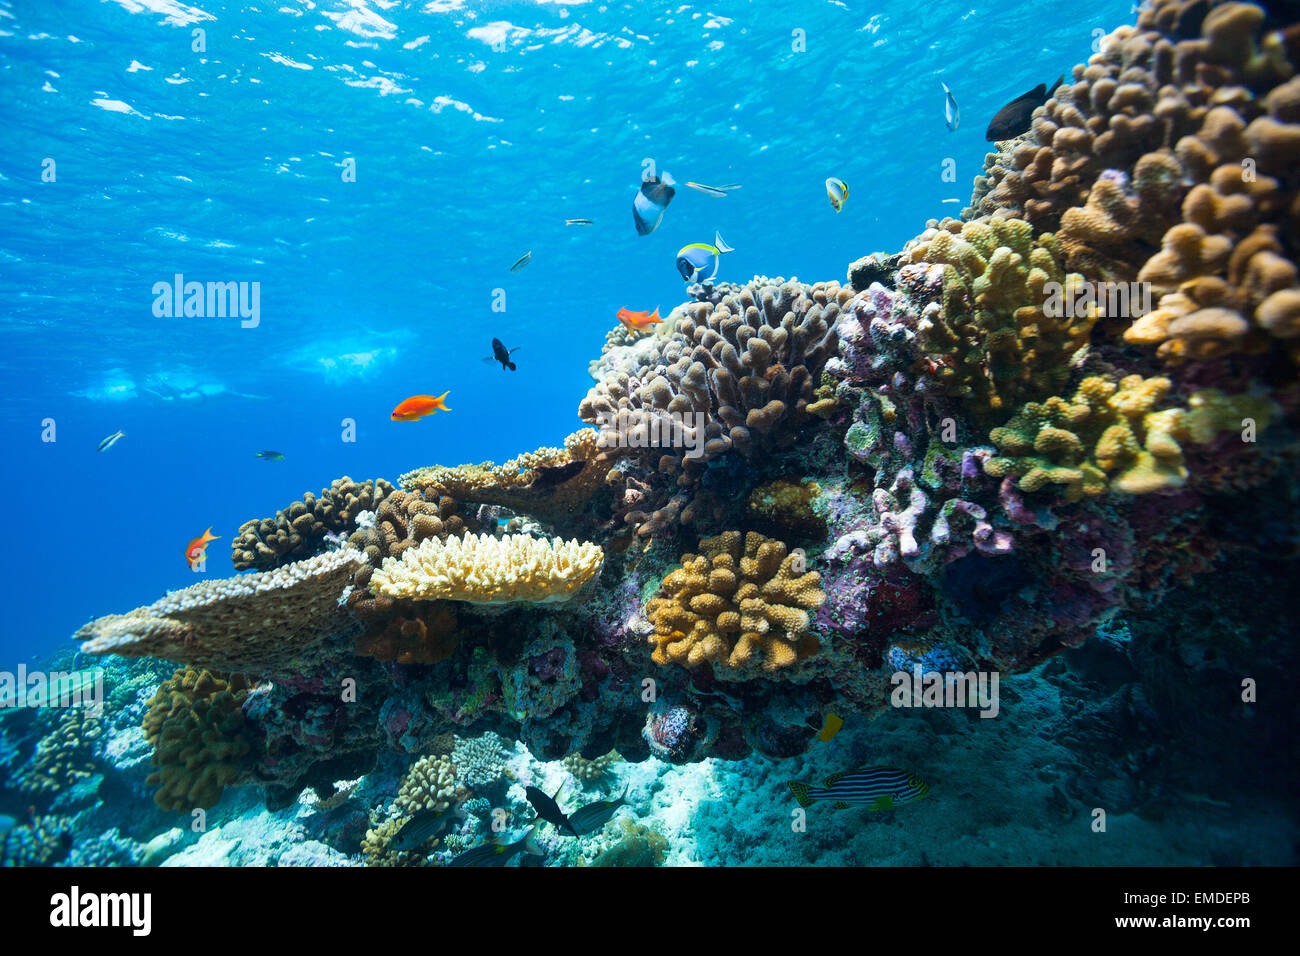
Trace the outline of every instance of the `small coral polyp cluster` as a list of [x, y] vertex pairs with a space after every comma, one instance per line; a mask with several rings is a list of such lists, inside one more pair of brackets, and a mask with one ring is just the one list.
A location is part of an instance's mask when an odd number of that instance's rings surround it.
[[[258, 573], [205, 583], [82, 629], [85, 652], [164, 657], [183, 665], [147, 717], [163, 806], [208, 805], [224, 785], [257, 782], [277, 806], [344, 766], [363, 775], [385, 754], [427, 756], [416, 775], [441, 806], [453, 784], [446, 767], [427, 762], [443, 741], [492, 731], [546, 759], [737, 759], [755, 751], [781, 758], [806, 751], [826, 711], [866, 718], [887, 707], [892, 672], [918, 664], [1019, 672], [1085, 640], [1123, 608], [1150, 603], [1211, 565], [1222, 549], [1245, 549], [1296, 471], [1300, 302], [1294, 259], [1300, 212], [1300, 25], [1277, 22], [1252, 3], [1153, 0], [1133, 27], [1120, 28], [1036, 111], [1030, 131], [991, 152], [964, 220], [933, 221], [900, 252], [855, 261], [846, 284], [755, 277], [748, 285], [692, 286], [691, 300], [648, 336], [608, 335], [579, 417], [614, 434], [589, 429], [503, 464], [419, 467], [391, 484], [345, 480], [244, 527], [235, 544], [235, 565]], [[1148, 282], [1159, 307], [1146, 314], [1115, 314], [1098, 283]], [[381, 856], [396, 823], [377, 820], [366, 851]], [[682, 439], [671, 447], [627, 439], [654, 434]], [[356, 694], [340, 700], [341, 680], [355, 681]]]

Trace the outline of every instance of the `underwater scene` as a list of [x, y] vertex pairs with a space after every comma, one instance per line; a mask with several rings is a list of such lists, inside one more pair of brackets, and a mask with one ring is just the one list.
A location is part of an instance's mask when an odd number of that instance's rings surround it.
[[1300, 546], [1300, 4], [1199, 0], [962, 3], [529, 0], [0, 0], [0, 377], [5, 472], [25, 497], [10, 508], [0, 649], [0, 864], [6, 867], [1235, 867], [1298, 863]]

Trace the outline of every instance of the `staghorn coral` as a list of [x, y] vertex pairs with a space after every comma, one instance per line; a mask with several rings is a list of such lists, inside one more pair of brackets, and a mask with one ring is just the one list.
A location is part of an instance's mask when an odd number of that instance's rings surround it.
[[1001, 419], [1022, 401], [1056, 393], [1068, 377], [1071, 358], [1088, 342], [1097, 313], [1095, 305], [1076, 310], [1066, 305], [1083, 289], [1083, 276], [1062, 271], [1060, 252], [1052, 235], [1034, 236], [1033, 226], [1023, 220], [1011, 219], [961, 223], [950, 219], [934, 225], [907, 246], [904, 258], [911, 264], [943, 264], [943, 302], [927, 306], [916, 325], [917, 342], [933, 361], [933, 378], [947, 394], [960, 398], [976, 419]]
[[232, 561], [236, 570], [256, 569], [269, 570], [320, 550], [328, 533], [339, 533], [353, 529], [360, 513], [373, 510], [380, 501], [393, 492], [392, 485], [381, 479], [357, 482], [346, 476], [336, 480], [318, 496], [308, 491], [301, 500], [277, 512], [274, 518], [244, 522], [232, 544]]
[[83, 642], [81, 652], [96, 655], [151, 656], [218, 670], [259, 676], [298, 672], [314, 657], [332, 652], [339, 636], [349, 633], [355, 625], [337, 603], [350, 577], [366, 560], [356, 549], [341, 549], [265, 572], [205, 582], [172, 593], [149, 606], [123, 614], [104, 616], [82, 627], [73, 637]]
[[500, 538], [466, 533], [462, 539], [428, 539], [398, 559], [388, 558], [371, 579], [371, 591], [390, 597], [423, 600], [445, 599], [478, 604], [549, 603], [569, 601], [585, 583], [598, 573], [603, 563], [603, 553], [598, 545], [558, 539], [538, 539], [523, 535], [507, 535]]
[[154, 750], [152, 762], [157, 769], [147, 778], [148, 785], [159, 787], [153, 798], [162, 810], [186, 812], [196, 808], [211, 809], [218, 801], [225, 786], [235, 783], [244, 771], [244, 758], [251, 751], [241, 707], [249, 691], [249, 683], [238, 675], [227, 677], [204, 670], [178, 669], [171, 679], [162, 684], [151, 701], [143, 723], [146, 738]]
[[1157, 409], [1173, 388], [1169, 379], [1129, 375], [1118, 382], [1098, 375], [1083, 379], [1072, 399], [1050, 398], [1045, 403], [1028, 403], [1003, 427], [993, 429], [991, 436], [1002, 454], [985, 462], [985, 472], [994, 477], [1016, 476], [1019, 490], [1032, 492], [1060, 484], [1068, 501], [1112, 490], [1135, 495], [1180, 487], [1188, 477], [1180, 442], [1207, 443], [1223, 430], [1241, 428], [1243, 418], [1252, 418], [1260, 429], [1266, 427], [1274, 412], [1270, 402], [1250, 395], [1227, 396], [1209, 389], [1192, 394], [1188, 408]]
[[80, 708], [70, 708], [61, 715], [55, 728], [41, 739], [30, 761], [15, 778], [19, 788], [27, 793], [46, 796], [54, 796], [93, 776], [95, 772], [99, 746], [104, 733], [102, 720]]
[[676, 663], [692, 667], [710, 664], [718, 676], [743, 677], [761, 669], [769, 673], [785, 668], [816, 652], [818, 639], [809, 632], [809, 613], [825, 600], [818, 573], [804, 571], [802, 553], [789, 554], [785, 545], [755, 532], [732, 531], [700, 541], [700, 554], [683, 554], [681, 567], [664, 578], [659, 593], [646, 604], [646, 617], [654, 623], [652, 660], [661, 665]]

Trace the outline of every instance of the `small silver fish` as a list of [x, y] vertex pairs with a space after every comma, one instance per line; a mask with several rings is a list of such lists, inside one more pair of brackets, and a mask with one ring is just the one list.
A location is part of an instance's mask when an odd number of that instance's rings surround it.
[[119, 430], [113, 434], [104, 438], [99, 444], [97, 448], [97, 452], [104, 452], [112, 448], [125, 434], [123, 431]]
[[951, 91], [942, 80], [940, 83], [946, 95], [945, 102], [945, 119], [948, 130], [952, 132], [958, 129], [960, 115], [958, 106]]
[[719, 198], [725, 198], [727, 194], [726, 190], [722, 187], [714, 187], [699, 183], [689, 181], [685, 184], [691, 188], [711, 196]]
[[594, 224], [593, 220], [585, 218], [573, 218], [565, 220], [565, 226], [589, 226]]
[[528, 264], [531, 258], [531, 250], [530, 250], [514, 262], [511, 266], [509, 270], [512, 273], [517, 273]]

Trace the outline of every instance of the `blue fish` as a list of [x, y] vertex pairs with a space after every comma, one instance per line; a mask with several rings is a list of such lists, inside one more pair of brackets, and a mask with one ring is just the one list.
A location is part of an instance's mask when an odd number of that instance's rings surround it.
[[715, 239], [712, 245], [705, 243], [694, 243], [683, 247], [677, 254], [676, 267], [686, 282], [703, 282], [712, 280], [717, 274], [721, 255], [735, 250], [726, 244], [719, 233], [715, 231]]
[[795, 781], [789, 782], [788, 786], [801, 807], [807, 807], [820, 800], [833, 800], [835, 809], [843, 809], [855, 804], [865, 805], [872, 810], [890, 810], [899, 805], [922, 799], [929, 793], [928, 785], [914, 774], [894, 767], [871, 767], [832, 775], [826, 778], [821, 787]]

